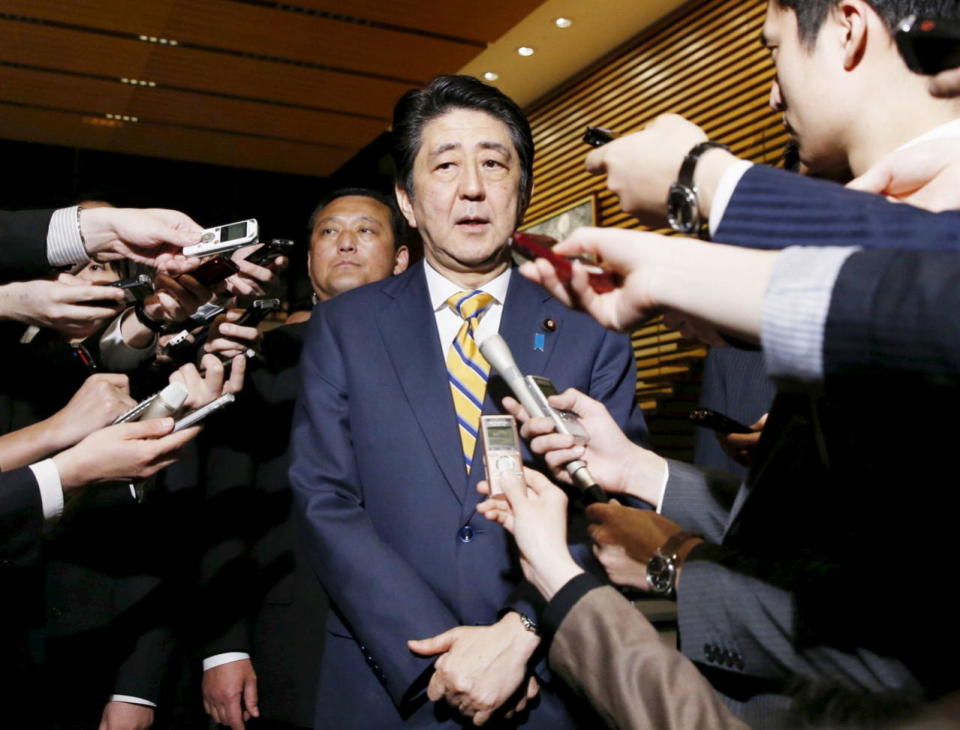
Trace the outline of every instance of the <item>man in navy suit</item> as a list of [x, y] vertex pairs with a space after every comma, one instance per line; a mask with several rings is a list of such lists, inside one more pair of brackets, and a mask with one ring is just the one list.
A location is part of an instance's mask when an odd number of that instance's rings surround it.
[[[302, 359], [302, 386], [295, 417], [291, 482], [304, 517], [308, 558], [331, 597], [333, 608], [322, 666], [316, 723], [321, 728], [456, 727], [469, 718], [479, 725], [493, 717], [529, 727], [574, 728], [578, 708], [558, 697], [537, 662], [536, 593], [524, 580], [505, 533], [475, 512], [483, 469], [479, 451], [469, 454], [462, 441], [445, 358], [462, 330], [462, 320], [447, 302], [460, 292], [482, 292], [490, 302], [474, 333], [476, 342], [498, 330], [511, 347], [521, 372], [550, 376], [560, 389], [574, 385], [605, 402], [616, 420], [635, 438], [646, 436], [642, 417], [635, 405], [635, 368], [628, 338], [605, 331], [512, 272], [506, 243], [525, 211], [532, 188], [533, 144], [529, 126], [518, 107], [500, 92], [468, 76], [442, 76], [399, 100], [394, 117], [398, 203], [424, 240], [425, 260], [402, 275], [345, 293], [316, 307]], [[491, 374], [483, 401], [483, 412], [497, 412], [503, 382]]]

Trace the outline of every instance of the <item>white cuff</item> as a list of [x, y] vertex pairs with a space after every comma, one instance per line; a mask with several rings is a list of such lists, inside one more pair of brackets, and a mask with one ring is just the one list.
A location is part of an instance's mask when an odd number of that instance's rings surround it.
[[712, 239], [721, 223], [727, 207], [732, 196], [743, 175], [752, 167], [753, 163], [745, 160], [740, 160], [725, 171], [716, 187], [712, 200], [709, 224], [709, 231]]
[[203, 660], [203, 672], [216, 667], [225, 664], [246, 659], [250, 659], [250, 654], [243, 652], [226, 652], [208, 657]]
[[37, 481], [40, 493], [44, 519], [49, 520], [59, 518], [62, 513], [64, 503], [62, 486], [58, 469], [56, 465], [52, 459], [47, 459], [30, 465], [29, 466]]
[[669, 462], [665, 460], [665, 465], [663, 483], [660, 489], [659, 497], [655, 505], [656, 512], [660, 515], [665, 495], [665, 492], [669, 478]]
[[111, 696], [109, 701], [114, 702], [122, 702], [157, 708], [156, 704], [150, 701], [138, 697], [115, 694]]
[[80, 263], [87, 263], [91, 261], [87, 253], [81, 237], [78, 221], [78, 206], [55, 210], [48, 225], [47, 242], [47, 258], [51, 267], [60, 267]]
[[783, 377], [806, 381], [822, 380], [823, 374], [823, 350], [824, 332], [835, 283], [844, 262], [858, 248], [824, 247], [788, 247], [777, 255], [770, 281], [762, 303], [761, 340], [768, 373], [771, 377]]

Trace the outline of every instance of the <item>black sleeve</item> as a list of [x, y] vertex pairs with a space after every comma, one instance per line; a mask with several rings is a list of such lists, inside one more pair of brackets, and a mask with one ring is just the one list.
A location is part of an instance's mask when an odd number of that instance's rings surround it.
[[10, 212], [0, 210], [0, 282], [36, 278], [44, 275], [49, 272], [50, 267], [47, 257], [47, 233], [53, 209]]

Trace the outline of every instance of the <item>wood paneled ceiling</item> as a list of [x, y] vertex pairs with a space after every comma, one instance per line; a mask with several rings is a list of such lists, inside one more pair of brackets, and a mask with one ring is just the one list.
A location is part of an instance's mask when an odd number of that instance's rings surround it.
[[0, 138], [64, 145], [317, 176], [329, 175], [387, 128], [393, 104], [400, 94], [440, 73], [456, 72], [539, 5], [542, 0], [501, 0], [484, 4], [469, 0], [295, 0], [291, 3], [264, 0], [0, 0]]

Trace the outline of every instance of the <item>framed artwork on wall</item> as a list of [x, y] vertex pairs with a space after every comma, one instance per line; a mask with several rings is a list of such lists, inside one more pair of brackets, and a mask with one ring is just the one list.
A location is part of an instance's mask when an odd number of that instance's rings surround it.
[[559, 241], [564, 239], [577, 228], [583, 226], [592, 226], [596, 224], [596, 194], [591, 194], [586, 197], [576, 201], [559, 210], [537, 219], [527, 222], [519, 229], [523, 232], [546, 235], [554, 238]]

